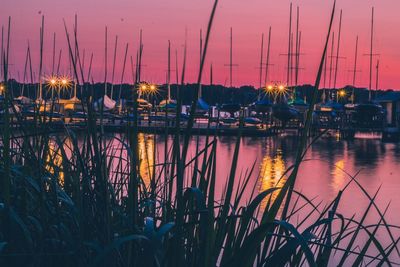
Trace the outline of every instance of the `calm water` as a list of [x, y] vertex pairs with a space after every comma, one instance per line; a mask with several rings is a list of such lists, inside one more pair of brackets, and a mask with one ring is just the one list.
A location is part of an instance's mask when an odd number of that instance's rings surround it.
[[[336, 136], [322, 137], [311, 146], [306, 155], [305, 160], [301, 165], [295, 187], [322, 209], [336, 197], [339, 191], [343, 189], [351, 180], [348, 174], [353, 175], [371, 196], [380, 189], [376, 202], [382, 212], [390, 202], [389, 208], [385, 215], [386, 222], [392, 225], [400, 225], [400, 217], [398, 213], [400, 206], [400, 144], [390, 143], [383, 143], [377, 136], [369, 135], [363, 135], [351, 141], [338, 140]], [[236, 187], [242, 177], [246, 176], [254, 165], [254, 170], [251, 174], [249, 183], [243, 196], [242, 206], [252, 199], [252, 192], [254, 187], [256, 194], [274, 186], [278, 185], [278, 180], [293, 163], [296, 155], [297, 137], [289, 135], [263, 138], [241, 138], [238, 166], [236, 176]], [[171, 136], [165, 143], [165, 136], [159, 136], [139, 134], [139, 142], [140, 172], [145, 184], [149, 185], [152, 170], [151, 166], [155, 163], [159, 164], [164, 162], [165, 147], [170, 151], [172, 144]], [[219, 137], [217, 144], [217, 162], [216, 201], [218, 196], [222, 196], [229, 174], [236, 141], [236, 137]], [[355, 183], [351, 183], [344, 192], [337, 211], [346, 218], [354, 217], [359, 220], [369, 204], [369, 200]], [[300, 227], [300, 231], [315, 222], [317, 215], [308, 216], [311, 209], [309, 205], [294, 215], [290, 222], [296, 225], [303, 219], [307, 218], [306, 223]], [[205, 148], [205, 137], [194, 136], [191, 141], [188, 156], [189, 161], [196, 153], [197, 139], [200, 149]], [[371, 209], [362, 225], [372, 225], [379, 222], [379, 216], [375, 210]], [[391, 244], [390, 238], [382, 227], [375, 235], [385, 247]], [[363, 246], [367, 239], [365, 234], [358, 237], [355, 245]], [[342, 255], [338, 253], [333, 256], [333, 260], [329, 266], [335, 266]], [[400, 257], [392, 252], [390, 259], [396, 262], [400, 262]], [[188, 186], [192, 176], [189, 170], [185, 179]], [[396, 240], [399, 235], [399, 229], [392, 229]], [[339, 223], [333, 226], [333, 232], [338, 231]], [[376, 250], [372, 248], [372, 254], [379, 254]], [[123, 148], [123, 158], [127, 153]], [[342, 242], [343, 249], [347, 241]], [[121, 144], [117, 145], [113, 146], [118, 149]], [[260, 205], [265, 208], [265, 202]]]
[[[391, 202], [386, 218], [391, 223], [400, 225], [400, 217], [396, 214], [400, 207], [400, 144], [384, 143], [374, 136], [362, 136], [352, 141], [339, 140], [335, 137], [324, 137], [311, 146], [306, 156], [307, 161], [302, 163], [295, 187], [309, 198], [315, 198], [314, 203], [326, 204], [335, 198], [337, 193], [351, 180], [343, 170], [352, 175], [358, 174], [357, 179], [366, 190], [372, 195], [381, 187], [376, 202], [382, 210]], [[258, 193], [277, 184], [278, 180], [287, 168], [293, 164], [296, 152], [297, 138], [289, 135], [285, 136], [262, 138], [242, 138], [240, 148], [239, 162], [237, 172], [238, 179], [250, 171], [252, 164], [256, 165], [246, 192], [244, 198], [247, 202], [251, 197], [251, 191], [254, 185]], [[222, 192], [229, 174], [236, 140], [234, 137], [219, 137], [217, 148], [217, 191]], [[350, 218], [353, 214], [360, 215], [365, 210], [369, 202], [358, 187], [353, 183], [345, 190], [339, 209], [343, 215]], [[149, 156], [155, 145], [157, 152], [158, 162], [162, 162], [162, 158], [164, 154], [164, 137], [158, 136], [154, 145], [154, 137], [142, 135], [140, 141], [142, 151], [147, 149]], [[189, 156], [194, 156], [196, 149], [196, 137], [194, 137], [190, 146]], [[370, 223], [377, 222], [378, 218], [372, 212], [367, 221]], [[205, 137], [199, 137], [200, 148], [205, 146]], [[142, 173], [148, 170], [147, 166], [142, 166]]]

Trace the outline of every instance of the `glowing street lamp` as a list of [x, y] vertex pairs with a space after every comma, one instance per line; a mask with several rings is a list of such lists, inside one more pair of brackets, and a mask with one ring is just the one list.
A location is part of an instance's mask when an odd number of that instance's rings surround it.
[[287, 92], [287, 88], [285, 84], [279, 84], [277, 87], [277, 95], [285, 95]]
[[69, 80], [65, 78], [62, 78], [61, 83], [61, 85], [65, 88], [69, 86]]
[[148, 93], [149, 95], [153, 95], [157, 94], [158, 90], [158, 89], [157, 85], [153, 84], [150, 84], [148, 89]]
[[57, 83], [58, 83], [57, 77], [49, 77], [51, 78], [47, 79], [47, 84], [49, 87], [53, 89], [57, 87]]
[[140, 87], [140, 90], [144, 92], [147, 90], [147, 85], [146, 84], [142, 84]]
[[286, 94], [287, 88], [285, 84], [275, 82], [275, 83], [270, 84], [265, 87], [266, 92], [274, 97], [274, 102], [276, 102], [278, 96]]
[[338, 91], [337, 94], [337, 100], [339, 103], [340, 98], [342, 100], [345, 100], [347, 95], [347, 91], [346, 93], [345, 89], [342, 89]]
[[140, 84], [139, 85], [139, 89], [140, 93], [145, 94], [153, 94], [157, 93], [158, 89], [157, 85], [153, 84], [149, 84], [149, 83], [144, 82]]
[[4, 93], [5, 89], [4, 85], [0, 84], [0, 95], [2, 95]]
[[69, 78], [64, 76], [64, 77], [53, 76], [47, 79], [47, 83], [48, 87], [50, 87], [52, 91], [52, 99], [54, 96], [54, 89], [56, 89], [58, 90], [59, 98], [61, 89], [66, 89], [70, 87], [71, 82]]

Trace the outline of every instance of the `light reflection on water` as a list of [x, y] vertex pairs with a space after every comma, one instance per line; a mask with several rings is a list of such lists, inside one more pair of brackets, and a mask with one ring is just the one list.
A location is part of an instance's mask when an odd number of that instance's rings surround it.
[[[348, 174], [355, 175], [359, 172], [357, 179], [367, 192], [373, 195], [382, 184], [376, 203], [383, 209], [391, 201], [391, 207], [386, 216], [391, 223], [400, 224], [400, 218], [395, 215], [395, 210], [400, 209], [400, 179], [396, 178], [400, 170], [400, 144], [383, 143], [377, 138], [357, 139], [350, 141], [338, 140], [335, 135], [329, 138], [322, 138], [310, 147], [300, 168], [296, 182], [295, 188], [311, 199], [316, 197], [316, 201], [326, 204], [334, 199], [338, 193], [350, 180]], [[255, 162], [256, 167], [244, 196], [243, 205], [249, 202], [254, 185], [261, 192], [275, 185], [286, 169], [292, 165], [296, 157], [297, 138], [293, 136], [281, 136], [279, 137], [257, 138], [242, 138], [241, 142], [237, 174], [237, 183], [241, 174], [249, 170]], [[222, 194], [230, 170], [236, 139], [232, 137], [219, 137], [217, 147], [217, 170], [216, 193]], [[355, 213], [364, 211], [368, 205], [368, 200], [355, 184], [351, 184], [343, 195], [339, 210], [350, 217]], [[163, 155], [164, 139], [158, 136], [156, 148], [159, 155]], [[196, 147], [196, 138], [192, 138], [189, 155], [194, 155]], [[205, 145], [205, 138], [200, 136], [200, 147]], [[376, 218], [370, 218], [370, 222], [376, 222]], [[261, 204], [265, 207], [266, 201]]]
[[[373, 195], [382, 186], [375, 203], [383, 210], [390, 201], [391, 206], [385, 216], [388, 224], [400, 225], [400, 217], [396, 215], [400, 206], [400, 180], [398, 174], [400, 170], [400, 144], [384, 143], [375, 138], [357, 139], [350, 141], [338, 140], [336, 136], [328, 138], [321, 138], [310, 147], [305, 156], [305, 161], [301, 164], [295, 186], [296, 190], [318, 203], [322, 203], [321, 207], [331, 202], [337, 195], [350, 181], [349, 175], [353, 176], [360, 172], [356, 178], [369, 194]], [[276, 186], [281, 187], [286, 179], [285, 172], [293, 163], [296, 156], [297, 138], [293, 136], [281, 136], [264, 138], [242, 138], [235, 181], [237, 185], [255, 163], [255, 170], [252, 174], [241, 204], [245, 205], [251, 200], [253, 188], [257, 188], [255, 194]], [[163, 136], [157, 136], [141, 134], [138, 137], [139, 153], [139, 172], [146, 187], [150, 187], [150, 182], [153, 177], [158, 178], [158, 170], [154, 173], [153, 165], [163, 163], [164, 150], [170, 148], [173, 140], [169, 137], [167, 147]], [[216, 195], [216, 201], [222, 196], [230, 170], [236, 142], [236, 137], [219, 137], [217, 142]], [[360, 218], [370, 202], [353, 182], [343, 194], [339, 207], [338, 212], [349, 218], [356, 214], [355, 219]], [[64, 174], [62, 170], [62, 158], [60, 152], [55, 147], [55, 142], [49, 142], [50, 151], [46, 162], [51, 173], [60, 172], [60, 184], [64, 184]], [[371, 211], [363, 224], [373, 224], [379, 222], [379, 216], [375, 211]], [[188, 161], [196, 154], [197, 137], [191, 139], [188, 154]], [[305, 208], [298, 213], [293, 220], [298, 222], [310, 212]], [[199, 149], [205, 148], [205, 137], [199, 137]], [[122, 149], [120, 142], [114, 142], [113, 149]], [[261, 211], [265, 208], [268, 202], [268, 197], [261, 204]], [[127, 157], [127, 153], [123, 150], [122, 157]], [[276, 192], [271, 198], [276, 198]]]
[[154, 167], [154, 152], [155, 147], [154, 136], [152, 135], [139, 134], [138, 136], [139, 156], [139, 172], [142, 179], [146, 186], [147, 187], [148, 187], [153, 176], [154, 171], [153, 167]]
[[[56, 177], [58, 177], [58, 184], [63, 187], [65, 182], [65, 180], [63, 168], [63, 158], [60, 150], [57, 146], [54, 140], [49, 140], [48, 145], [48, 152], [46, 157], [45, 166], [45, 167], [49, 173], [53, 174], [57, 174]], [[68, 140], [66, 144], [68, 145]]]
[[[382, 186], [376, 202], [383, 209], [391, 200], [391, 206], [386, 216], [387, 220], [394, 224], [400, 225], [400, 217], [396, 215], [396, 210], [400, 209], [400, 180], [397, 175], [400, 171], [400, 144], [383, 143], [377, 138], [356, 139], [352, 141], [337, 140], [336, 135], [329, 138], [322, 138], [312, 145], [305, 156], [306, 161], [301, 164], [295, 186], [298, 191], [310, 198], [316, 198], [316, 201], [326, 204], [333, 200], [337, 195], [351, 179], [344, 171], [351, 175], [358, 174], [357, 179], [367, 192], [373, 195], [380, 186]], [[293, 164], [296, 154], [297, 138], [293, 136], [282, 136], [278, 137], [258, 138], [242, 138], [241, 142], [235, 183], [239, 184], [239, 180], [255, 163], [255, 168], [243, 197], [242, 206], [251, 200], [253, 188], [257, 189], [255, 193], [264, 191], [269, 188], [282, 185], [285, 178], [278, 183], [284, 172]], [[139, 146], [140, 174], [147, 188], [154, 174], [153, 164], [162, 163], [165, 147], [165, 137], [140, 134], [138, 141]], [[216, 198], [222, 195], [230, 171], [236, 137], [219, 137], [217, 145]], [[348, 216], [364, 211], [369, 204], [368, 200], [354, 183], [346, 189], [339, 207], [339, 211]], [[188, 161], [196, 154], [196, 138], [192, 138], [188, 154]], [[205, 137], [199, 137], [199, 149], [205, 148]], [[371, 223], [377, 221], [377, 217], [372, 215], [369, 219]], [[168, 150], [172, 144], [172, 139], [168, 138]], [[265, 208], [266, 200], [261, 204], [261, 208]], [[155, 177], [158, 178], [157, 171]]]
[[[285, 163], [282, 157], [282, 150], [278, 149], [275, 155], [272, 154], [272, 156], [269, 154], [265, 155], [260, 165], [260, 172], [259, 176], [260, 190], [258, 191], [262, 192], [268, 189], [275, 187], [282, 187], [286, 180], [286, 178], [284, 175], [286, 168]], [[261, 204], [261, 210], [264, 210], [270, 198], [264, 198]], [[277, 195], [277, 192], [272, 195], [271, 200], [274, 201]]]

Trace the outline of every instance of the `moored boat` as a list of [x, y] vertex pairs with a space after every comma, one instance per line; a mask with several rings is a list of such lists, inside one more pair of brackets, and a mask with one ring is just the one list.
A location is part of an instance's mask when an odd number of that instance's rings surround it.
[[291, 120], [294, 119], [298, 118], [300, 115], [299, 111], [298, 111], [295, 109], [286, 104], [277, 104], [272, 107], [272, 111], [273, 117], [274, 117], [279, 120], [284, 124], [285, 124]]

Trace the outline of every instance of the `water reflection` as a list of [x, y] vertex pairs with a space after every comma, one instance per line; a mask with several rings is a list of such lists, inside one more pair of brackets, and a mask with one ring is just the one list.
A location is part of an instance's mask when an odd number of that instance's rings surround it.
[[[282, 187], [286, 180], [286, 177], [283, 177], [286, 167], [285, 162], [282, 156], [282, 150], [278, 149], [275, 155], [271, 157], [268, 152], [263, 159], [260, 166], [260, 176], [259, 174], [260, 192], [261, 192], [274, 187]], [[261, 210], [264, 210], [268, 202], [269, 198], [265, 198], [261, 204]], [[274, 193], [271, 198], [271, 200], [275, 200], [277, 193]]]
[[357, 140], [357, 144], [354, 147], [354, 156], [355, 164], [360, 166], [364, 166], [370, 168], [372, 168], [376, 166], [379, 162], [382, 156], [380, 152], [378, 141], [380, 144], [380, 140], [371, 140], [365, 139], [363, 140]]
[[346, 168], [345, 163], [345, 159], [340, 159], [340, 160], [336, 162], [331, 173], [332, 179], [331, 186], [337, 191], [341, 190], [344, 186], [346, 181], [346, 175], [343, 170], [347, 169]]
[[155, 147], [155, 143], [154, 136], [152, 135], [146, 135], [142, 133], [138, 135], [138, 141], [139, 163], [139, 169], [140, 175], [146, 187], [150, 185], [150, 182], [153, 176], [154, 170], [154, 161]]
[[54, 177], [58, 177], [58, 181], [59, 185], [63, 187], [65, 182], [64, 178], [63, 165], [63, 158], [60, 150], [56, 144], [53, 140], [49, 140], [48, 145], [49, 146], [48, 153], [46, 157], [45, 167], [48, 172], [52, 174], [59, 174]]

